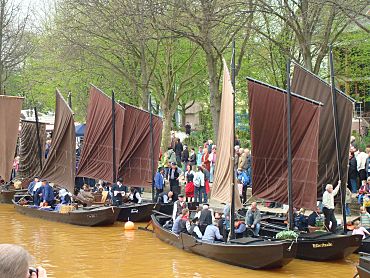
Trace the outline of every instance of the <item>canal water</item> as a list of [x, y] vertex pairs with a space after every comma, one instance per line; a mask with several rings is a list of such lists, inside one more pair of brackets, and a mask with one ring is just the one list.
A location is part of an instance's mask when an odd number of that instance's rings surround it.
[[195, 277], [199, 278], [220, 277], [344, 277], [353, 277], [356, 272], [356, 265], [358, 261], [358, 255], [354, 254], [344, 260], [326, 263], [304, 261], [295, 259], [289, 264], [281, 269], [265, 271], [254, 271], [221, 263], [179, 250], [160, 241], [152, 233], [140, 230], [124, 231], [123, 223], [117, 223], [113, 226], [107, 227], [82, 227], [36, 219], [21, 215], [16, 213], [12, 205], [0, 205], [0, 243], [10, 243], [22, 245], [33, 255], [36, 265], [42, 265], [47, 271], [49, 277], [58, 277], [81, 278], [87, 277], [98, 278], [141, 277]]

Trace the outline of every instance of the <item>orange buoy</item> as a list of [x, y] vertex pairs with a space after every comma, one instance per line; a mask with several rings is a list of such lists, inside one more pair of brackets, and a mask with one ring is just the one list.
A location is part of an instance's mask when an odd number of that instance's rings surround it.
[[132, 221], [129, 221], [125, 223], [124, 228], [126, 230], [133, 230], [135, 229], [135, 225], [134, 224]]

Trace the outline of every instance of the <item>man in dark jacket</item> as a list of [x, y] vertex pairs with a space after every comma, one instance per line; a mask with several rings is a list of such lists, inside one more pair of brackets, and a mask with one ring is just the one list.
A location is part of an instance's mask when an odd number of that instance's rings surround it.
[[[182, 153], [182, 162], [185, 164], [183, 165], [187, 165], [189, 161], [189, 153], [188, 146], [186, 145], [182, 146], [184, 147], [184, 149]], [[185, 167], [182, 168], [185, 169]]]
[[179, 138], [176, 139], [175, 149], [174, 149], [176, 156], [176, 161], [178, 166], [181, 167], [181, 157], [183, 150], [183, 146]]
[[199, 219], [199, 225], [200, 231], [201, 231], [203, 235], [205, 231], [207, 226], [212, 224], [213, 223], [212, 212], [209, 208], [208, 204], [204, 204]]
[[351, 152], [349, 158], [348, 176], [349, 184], [350, 184], [352, 193], [357, 193], [357, 179], [358, 175], [357, 166], [357, 161], [355, 157], [353, 152]]
[[173, 195], [173, 200], [176, 201], [178, 196], [179, 195], [181, 190], [179, 182], [179, 178], [182, 173], [181, 169], [177, 167], [176, 163], [172, 162], [171, 164], [171, 168], [169, 170], [168, 175], [168, 179], [170, 186], [170, 191], [172, 191], [174, 196]]
[[38, 189], [38, 193], [41, 197], [41, 201], [43, 202], [43, 206], [53, 206], [54, 202], [54, 194], [53, 189], [45, 179], [43, 180], [42, 181], [42, 186]]

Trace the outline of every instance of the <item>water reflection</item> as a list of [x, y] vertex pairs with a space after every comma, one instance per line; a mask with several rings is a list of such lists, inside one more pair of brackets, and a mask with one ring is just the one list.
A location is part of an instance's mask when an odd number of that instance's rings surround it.
[[328, 263], [321, 263], [296, 260], [281, 269], [268, 271], [253, 271], [224, 264], [182, 251], [159, 241], [152, 233], [140, 230], [130, 231], [124, 231], [123, 224], [118, 223], [110, 227], [82, 227], [45, 221], [17, 214], [11, 205], [0, 205], [0, 243], [13, 243], [22, 245], [34, 256], [36, 264], [40, 264], [47, 269], [48, 277], [64, 277], [79, 278], [90, 277], [94, 278], [145, 277], [172, 277], [176, 278], [189, 277], [203, 278], [224, 277], [318, 277], [354, 277], [358, 255], [352, 255], [345, 260]]

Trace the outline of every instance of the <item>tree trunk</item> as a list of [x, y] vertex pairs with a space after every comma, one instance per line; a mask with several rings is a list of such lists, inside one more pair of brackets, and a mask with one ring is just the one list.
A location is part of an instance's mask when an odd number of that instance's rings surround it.
[[164, 153], [170, 145], [171, 141], [170, 133], [171, 131], [171, 125], [173, 113], [170, 109], [164, 107], [167, 105], [163, 104], [162, 103], [163, 118], [162, 116], [163, 122], [162, 139], [161, 143], [161, 147], [162, 153]]
[[207, 66], [208, 70], [209, 79], [210, 95], [210, 109], [212, 117], [212, 123], [214, 131], [214, 141], [216, 142], [217, 138], [219, 123], [219, 119], [221, 103], [221, 98], [219, 92], [219, 80], [217, 64], [217, 60], [213, 55], [212, 53], [206, 53]]

